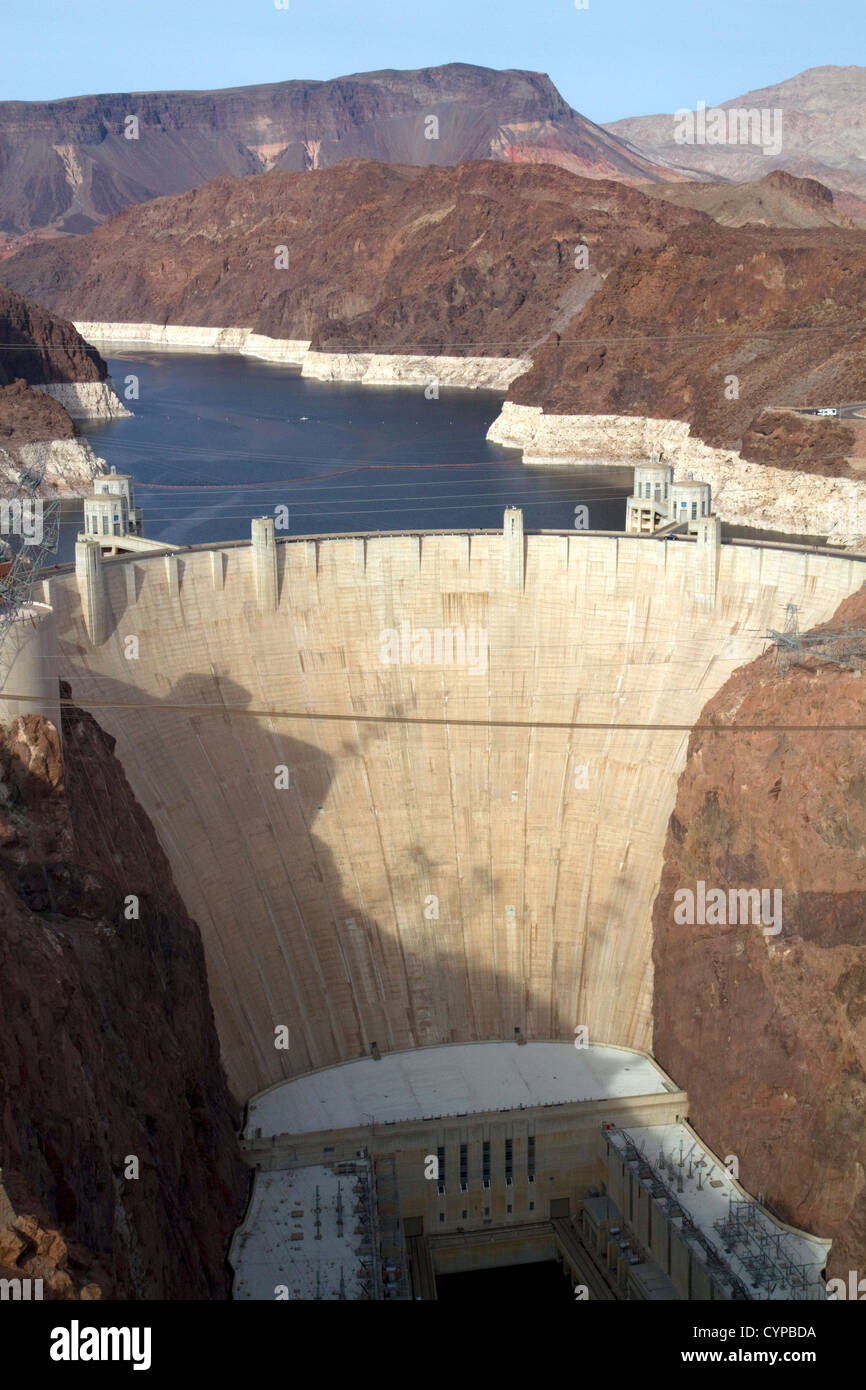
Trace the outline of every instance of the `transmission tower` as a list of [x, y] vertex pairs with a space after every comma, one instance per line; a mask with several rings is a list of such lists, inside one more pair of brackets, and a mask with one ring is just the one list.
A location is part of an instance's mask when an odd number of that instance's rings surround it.
[[785, 624], [782, 635], [785, 640], [777, 646], [776, 655], [776, 667], [778, 675], [784, 675], [790, 665], [793, 652], [798, 642], [799, 634], [798, 605], [789, 602], [786, 606]]
[[4, 685], [21, 643], [27, 634], [26, 611], [33, 601], [34, 587], [48, 556], [56, 553], [59, 537], [60, 505], [58, 500], [46, 501], [38, 495], [44, 476], [44, 463], [20, 471], [16, 482], [0, 489], [0, 689]]
[[853, 670], [861, 669], [866, 657], [866, 628], [855, 628], [849, 624], [840, 629], [803, 633], [799, 631], [797, 606], [789, 603], [786, 607], [786, 620], [784, 631], [769, 630], [768, 637], [776, 645], [776, 670], [781, 676], [793, 665], [802, 664], [806, 658], [820, 662], [830, 663]]

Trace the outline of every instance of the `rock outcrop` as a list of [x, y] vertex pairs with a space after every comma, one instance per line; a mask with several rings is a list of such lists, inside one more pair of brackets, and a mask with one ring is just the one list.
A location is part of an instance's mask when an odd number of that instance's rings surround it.
[[[654, 908], [654, 1054], [678, 1084], [689, 1090], [692, 1123], [718, 1154], [738, 1156], [740, 1180], [785, 1220], [833, 1240], [829, 1273], [846, 1279], [850, 1270], [866, 1271], [866, 794], [862, 752], [866, 681], [859, 670], [811, 660], [777, 675], [773, 653], [737, 670], [701, 713], [701, 728], [693, 732], [667, 837], [661, 882]], [[684, 888], [697, 894], [700, 881], [710, 888], [781, 890], [780, 932], [752, 923], [719, 925], [680, 923]], [[866, 589], [845, 600], [825, 629], [866, 628]]]
[[95, 348], [84, 341], [71, 322], [48, 311], [5, 285], [0, 283], [0, 386], [7, 386], [17, 379], [22, 379], [32, 386], [53, 383], [104, 383], [108, 376], [107, 366]]
[[738, 227], [749, 224], [805, 229], [826, 226], [849, 227], [853, 225], [851, 218], [836, 208], [832, 191], [815, 179], [794, 177], [783, 170], [777, 170], [761, 178], [742, 184], [693, 182], [661, 184], [648, 183], [640, 187], [647, 195], [705, 212], [722, 225]]
[[[82, 337], [72, 322], [55, 315], [4, 285], [0, 285], [0, 389], [19, 381], [55, 399], [70, 419], [122, 418], [130, 414], [115, 393], [105, 362], [96, 349]], [[41, 437], [60, 437], [67, 433], [57, 412], [40, 415], [31, 405], [28, 409], [32, 422], [54, 420], [55, 435]], [[6, 396], [4, 421], [12, 424], [22, 412], [13, 410], [13, 397]]]
[[76, 429], [69, 414], [55, 398], [30, 386], [22, 377], [7, 385], [0, 385], [0, 447], [16, 450], [25, 445], [48, 440], [59, 441], [76, 439]]
[[[0, 1236], [0, 1260], [19, 1274], [42, 1275], [30, 1258], [53, 1240], [59, 1279], [53, 1295], [68, 1298], [95, 1284], [104, 1296], [127, 1298], [218, 1298], [228, 1296], [224, 1258], [247, 1185], [236, 1145], [237, 1114], [227, 1091], [210, 1005], [200, 935], [175, 889], [163, 852], [112, 751], [113, 743], [89, 715], [73, 707], [64, 708], [62, 749], [55, 727], [39, 716], [26, 715], [1, 730], [0, 765], [0, 1161], [5, 1189], [18, 1220]], [[22, 1231], [21, 1216], [35, 1224]]]
[[[533, 368], [513, 384], [509, 399], [554, 413], [638, 415], [689, 422], [692, 433], [709, 445], [738, 450], [769, 408], [834, 406], [866, 400], [866, 232], [836, 228], [804, 230], [720, 226], [706, 218], [672, 230], [662, 251], [641, 252], [620, 261], [563, 332], [554, 332], [533, 355]], [[843, 459], [851, 441], [840, 421], [812, 422], [820, 438], [822, 462]], [[764, 456], [783, 467], [789, 441], [779, 438]], [[811, 468], [819, 452], [813, 448], [799, 466]]]
[[76, 493], [89, 487], [90, 481], [105, 469], [103, 461], [94, 454], [86, 439], [77, 434], [72, 419], [59, 402], [19, 379], [10, 385], [0, 387], [0, 491], [7, 492], [15, 487], [22, 471], [36, 470], [42, 473], [43, 481], [38, 490], [38, 495], [49, 498], [68, 493]]
[[56, 316], [5, 286], [0, 284], [0, 489], [14, 486], [21, 471], [44, 467], [44, 480], [39, 490], [42, 496], [86, 491], [93, 477], [104, 470], [104, 462], [96, 457], [86, 439], [80, 437], [72, 420], [125, 417], [130, 414], [117, 397], [101, 355], [81, 335], [71, 322]]
[[8, 1297], [29, 1301], [54, 1300], [65, 1301], [101, 1299], [101, 1287], [94, 1282], [84, 1283], [80, 1265], [82, 1251], [71, 1251], [56, 1228], [42, 1226], [30, 1213], [17, 1214], [3, 1188], [0, 1192], [0, 1280], [8, 1280]]
[[[12, 440], [4, 440], [3, 426], [0, 422], [0, 491], [8, 495], [16, 486], [21, 473], [39, 473], [42, 480], [34, 490], [33, 496], [45, 499], [73, 498], [89, 492], [93, 479], [105, 472], [105, 461], [97, 456], [85, 437], [48, 439], [19, 444], [15, 444], [14, 433]], [[0, 396], [0, 421], [2, 421], [3, 400]]]
[[131, 413], [120, 401], [110, 381], [97, 382], [52, 382], [34, 385], [34, 390], [45, 394], [59, 402], [72, 420], [115, 419], [128, 417]]

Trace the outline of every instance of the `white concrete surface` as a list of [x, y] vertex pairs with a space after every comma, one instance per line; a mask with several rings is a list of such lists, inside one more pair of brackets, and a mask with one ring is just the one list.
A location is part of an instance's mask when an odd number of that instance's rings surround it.
[[[842, 556], [723, 545], [714, 570], [699, 546], [623, 536], [527, 534], [522, 551], [510, 532], [278, 541], [278, 607], [261, 612], [251, 544], [111, 559], [91, 586], [104, 618], [96, 646], [88, 624], [88, 585], [67, 571], [54, 578], [60, 650], [58, 672], [117, 742], [117, 754], [169, 857], [175, 882], [202, 933], [217, 1027], [233, 1093], [244, 1100], [281, 1081], [382, 1051], [512, 1039], [517, 1025], [528, 1040], [573, 1040], [575, 1025], [587, 1026], [590, 1042], [649, 1049], [652, 1006], [652, 909], [690, 728], [731, 672], [763, 650], [768, 629], [783, 627], [786, 603], [798, 604], [801, 630], [826, 619], [866, 578], [863, 564]], [[486, 631], [487, 669], [382, 661], [382, 631], [399, 631], [409, 629]], [[806, 864], [790, 891], [821, 892], [822, 866]], [[124, 637], [140, 634], [140, 660], [127, 660]], [[274, 1048], [277, 1025], [290, 1028], [290, 1048]]]
[[[44, 715], [59, 730], [61, 726], [56, 671], [56, 644], [55, 615], [51, 606], [41, 602], [31, 602], [18, 610], [7, 631], [0, 650], [0, 721], [8, 723], [29, 713]], [[14, 695], [25, 694], [33, 697], [28, 700], [5, 700], [4, 692]]]
[[[352, 1175], [337, 1175], [325, 1166], [312, 1166], [290, 1171], [258, 1172], [248, 1213], [234, 1239], [229, 1260], [235, 1272], [233, 1297], [238, 1300], [338, 1300], [340, 1296], [340, 1277], [342, 1269], [346, 1301], [364, 1297], [362, 1282], [364, 1272], [360, 1252], [365, 1236], [355, 1230], [360, 1221], [354, 1210], [359, 1198], [352, 1190], [358, 1179]], [[343, 1235], [338, 1234], [337, 1207], [338, 1183], [343, 1193]], [[320, 1239], [316, 1238], [315, 1209], [317, 1185], [320, 1199]]]
[[521, 1045], [504, 1042], [426, 1048], [358, 1061], [297, 1078], [262, 1094], [249, 1104], [246, 1135], [298, 1134], [377, 1123], [619, 1097], [661, 1093], [666, 1089], [663, 1075], [650, 1059], [628, 1049], [604, 1046], [577, 1048], [571, 1043], [538, 1042]]
[[[733, 1181], [729, 1173], [691, 1131], [681, 1124], [628, 1128], [626, 1132], [669, 1188], [673, 1188], [677, 1201], [716, 1248], [721, 1257], [756, 1299], [787, 1300], [805, 1296], [778, 1274], [772, 1276], [769, 1283], [754, 1287], [754, 1276], [741, 1258], [745, 1247], [738, 1244], [726, 1252], [724, 1236], [714, 1228], [714, 1222], [728, 1217], [731, 1201], [747, 1201], [756, 1210], [759, 1229], [768, 1237], [779, 1237], [779, 1246], [795, 1265], [807, 1265], [807, 1277], [816, 1287], [821, 1284], [820, 1274], [829, 1254], [829, 1242], [807, 1235], [777, 1222]], [[683, 1177], [683, 1192], [678, 1192], [666, 1169], [658, 1166], [662, 1151], [674, 1160]], [[684, 1161], [682, 1171], [678, 1167], [681, 1151]], [[692, 1177], [688, 1172], [691, 1159]]]

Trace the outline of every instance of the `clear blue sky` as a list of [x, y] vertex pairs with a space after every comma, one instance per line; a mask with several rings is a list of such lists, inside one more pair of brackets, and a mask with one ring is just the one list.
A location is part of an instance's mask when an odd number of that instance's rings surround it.
[[866, 64], [866, 8], [862, 0], [589, 0], [588, 10], [576, 10], [574, 0], [288, 0], [288, 9], [276, 9], [275, 0], [114, 0], [38, 0], [30, 6], [7, 2], [0, 20], [1, 96], [6, 99], [41, 100], [85, 93], [232, 86], [297, 78], [320, 79], [380, 68], [416, 68], [454, 61], [548, 72], [570, 105], [597, 122], [693, 106], [700, 98], [713, 104], [821, 64]]

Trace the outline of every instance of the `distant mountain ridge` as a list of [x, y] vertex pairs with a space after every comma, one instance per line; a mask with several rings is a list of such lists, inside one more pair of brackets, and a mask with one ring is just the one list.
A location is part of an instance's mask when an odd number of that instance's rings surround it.
[[0, 102], [0, 243], [19, 245], [35, 232], [84, 233], [130, 204], [191, 189], [220, 174], [241, 175], [273, 170], [300, 171], [327, 167], [350, 156], [404, 164], [455, 164], [472, 159], [555, 163], [584, 175], [634, 182], [677, 177], [675, 172], [648, 158], [571, 108], [545, 74], [454, 63], [415, 71], [384, 70], [319, 82], [293, 81], [221, 90], [93, 95], [40, 103]]
[[722, 225], [738, 227], [749, 224], [808, 229], [823, 226], [850, 227], [853, 221], [837, 209], [832, 192], [817, 180], [796, 177], [783, 170], [776, 170], [759, 180], [737, 184], [722, 182], [691, 182], [672, 184], [645, 184], [641, 190], [648, 196], [705, 212]]
[[633, 117], [599, 126], [571, 108], [545, 73], [453, 63], [410, 71], [388, 69], [318, 81], [297, 80], [217, 90], [98, 94], [41, 102], [0, 102], [0, 257], [46, 235], [84, 233], [131, 204], [195, 188], [216, 176], [321, 169], [350, 157], [425, 166], [485, 159], [517, 163], [553, 163], [584, 176], [637, 184], [711, 180], [736, 183], [758, 180], [777, 169], [818, 180], [835, 191], [838, 212], [866, 222], [866, 67], [815, 67], [781, 82], [720, 103], [720, 109], [749, 108], [783, 111], [782, 146], [773, 156], [750, 144], [677, 144], [675, 113]]
[[[817, 66], [783, 81], [719, 103], [718, 109], [744, 108], [782, 112], [781, 148], [777, 154], [765, 155], [758, 146], [738, 143], [682, 145], [675, 141], [675, 113], [632, 117], [605, 124], [606, 131], [630, 142], [647, 157], [693, 171], [695, 175], [736, 182], [759, 179], [777, 169], [818, 180], [837, 193], [836, 204], [839, 211], [860, 220], [866, 218], [866, 66]], [[701, 93], [689, 105], [694, 108]]]

